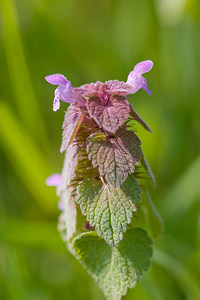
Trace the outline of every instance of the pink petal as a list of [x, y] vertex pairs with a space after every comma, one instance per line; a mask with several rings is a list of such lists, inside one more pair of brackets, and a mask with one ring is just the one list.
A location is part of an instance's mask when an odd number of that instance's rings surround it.
[[53, 103], [53, 111], [57, 111], [60, 107], [60, 94], [58, 90], [58, 87], [55, 91], [54, 95], [55, 93], [55, 95]]
[[57, 88], [59, 92], [59, 96], [60, 100], [61, 100], [68, 103], [73, 103], [77, 101], [78, 100], [78, 96], [72, 92], [72, 87], [70, 82], [67, 82], [65, 86], [60, 86]]
[[59, 110], [60, 106], [60, 100], [55, 97], [53, 103], [53, 111], [55, 111]]
[[153, 62], [151, 60], [147, 60], [139, 63], [135, 66], [133, 71], [138, 75], [140, 75], [144, 73], [148, 72], [152, 69], [153, 65]]
[[51, 84], [56, 85], [61, 85], [59, 84], [65, 85], [67, 81], [65, 77], [61, 74], [55, 74], [51, 75], [47, 76], [46, 75], [45, 80]]
[[63, 211], [65, 207], [64, 204], [63, 200], [62, 199], [58, 202], [58, 206], [59, 210]]
[[127, 84], [128, 84], [134, 87], [134, 89], [133, 93], [135, 93], [142, 87], [144, 82], [144, 78], [141, 76], [137, 76], [137, 74], [133, 71], [131, 71], [128, 76], [127, 80]]
[[152, 95], [152, 93], [148, 88], [147, 83], [144, 83], [142, 87], [148, 94], [148, 95]]
[[49, 186], [54, 186], [59, 187], [61, 184], [62, 179], [61, 174], [57, 173], [55, 174], [53, 174], [46, 179], [46, 184]]

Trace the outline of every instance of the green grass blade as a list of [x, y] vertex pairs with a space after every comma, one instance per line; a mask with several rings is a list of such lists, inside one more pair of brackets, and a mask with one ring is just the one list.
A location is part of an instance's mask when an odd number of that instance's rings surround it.
[[51, 171], [47, 161], [46, 160], [25, 130], [20, 125], [18, 121], [7, 105], [2, 102], [0, 104], [0, 138], [2, 142], [2, 149], [8, 157], [12, 165], [24, 184], [29, 190], [31, 194], [39, 206], [47, 213], [51, 213], [55, 210], [56, 206], [56, 197], [50, 188], [45, 185], [45, 180], [51, 173]]
[[178, 181], [168, 192], [164, 198], [162, 199], [162, 203], [159, 209], [160, 213], [164, 216], [165, 221], [172, 218], [176, 218], [184, 214], [186, 214], [188, 209], [196, 202], [199, 197], [199, 183], [200, 161], [200, 156], [198, 156], [194, 162]]
[[34, 136], [42, 141], [45, 145], [49, 143], [44, 125], [41, 116], [34, 92], [26, 60], [20, 31], [20, 27], [16, 8], [14, 0], [0, 0], [0, 9], [2, 17], [2, 32], [3, 36], [2, 38], [7, 59], [8, 69], [10, 74], [11, 84], [12, 85], [8, 87], [13, 89], [14, 97], [19, 112], [22, 119], [28, 128]]

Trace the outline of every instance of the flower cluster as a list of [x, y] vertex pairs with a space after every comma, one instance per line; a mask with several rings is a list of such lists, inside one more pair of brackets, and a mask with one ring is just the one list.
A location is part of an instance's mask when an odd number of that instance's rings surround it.
[[149, 60], [138, 63], [134, 68], [134, 70], [129, 73], [126, 83], [115, 80], [116, 81], [109, 81], [104, 84], [99, 82], [95, 84], [91, 83], [92, 84], [86, 84], [79, 88], [73, 88], [70, 82], [63, 75], [59, 74], [50, 75], [44, 78], [49, 82], [54, 85], [58, 85], [55, 91], [55, 95], [53, 103], [53, 110], [56, 111], [60, 108], [60, 100], [69, 103], [75, 103], [79, 104], [83, 103], [82, 99], [80, 96], [84, 97], [93, 95], [100, 96], [101, 100], [106, 103], [108, 102], [108, 97], [113, 94], [118, 94], [126, 96], [128, 94], [133, 94], [137, 92], [142, 87], [151, 96], [151, 92], [148, 88], [146, 79], [141, 75], [150, 71], [153, 66], [153, 62]]
[[[62, 74], [56, 74], [45, 77], [46, 81], [54, 85], [58, 85], [55, 91], [55, 95], [53, 103], [53, 110], [56, 111], [60, 108], [60, 100], [71, 104], [66, 114], [63, 126], [63, 140], [61, 148], [61, 152], [67, 150], [70, 144], [75, 137], [80, 127], [81, 123], [92, 126], [88, 120], [92, 118], [94, 122], [91, 129], [86, 137], [88, 145], [87, 147], [88, 157], [92, 161], [93, 167], [99, 166], [99, 172], [102, 180], [104, 175], [106, 180], [109, 184], [116, 186], [121, 185], [129, 173], [133, 173], [135, 167], [141, 159], [141, 156], [146, 169], [148, 169], [140, 148], [140, 141], [134, 133], [128, 135], [132, 138], [133, 149], [130, 150], [131, 146], [127, 146], [126, 138], [124, 132], [118, 130], [123, 127], [125, 120], [131, 115], [137, 121], [143, 125], [147, 130], [151, 131], [147, 124], [143, 121], [128, 102], [125, 97], [129, 94], [134, 94], [141, 88], [145, 90], [150, 96], [151, 93], [147, 86], [147, 80], [141, 75], [151, 70], [153, 66], [152, 61], [148, 60], [137, 64], [129, 74], [126, 82], [115, 80], [108, 81], [104, 83], [99, 82], [87, 84], [80, 87], [73, 88], [70, 82]], [[103, 145], [101, 156], [108, 149], [113, 149], [109, 151], [115, 156], [115, 163], [108, 162], [110, 170], [102, 170], [101, 163], [97, 163], [102, 157], [95, 157], [93, 148], [91, 146], [89, 134], [95, 134], [98, 129], [107, 137], [113, 133], [116, 139], [107, 139], [107, 145]], [[59, 205], [59, 209], [63, 210], [64, 206], [62, 194], [62, 190], [66, 189], [74, 175], [70, 176], [62, 188], [62, 176], [59, 174], [53, 174], [46, 181], [47, 185], [52, 186], [56, 186], [57, 193], [60, 198]], [[123, 153], [121, 147], [126, 147], [126, 153]], [[114, 177], [112, 171], [116, 173]]]

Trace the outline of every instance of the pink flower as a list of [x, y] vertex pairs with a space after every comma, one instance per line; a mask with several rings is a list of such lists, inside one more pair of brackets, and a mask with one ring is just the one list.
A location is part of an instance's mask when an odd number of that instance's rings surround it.
[[134, 68], [134, 70], [129, 73], [127, 80], [127, 84], [128, 84], [134, 87], [134, 93], [138, 91], [141, 87], [142, 88], [150, 95], [152, 94], [147, 85], [147, 80], [142, 76], [140, 76], [144, 73], [148, 72], [152, 69], [153, 65], [153, 63], [151, 60], [147, 60], [137, 64]]
[[[57, 173], [53, 174], [46, 179], [46, 184], [49, 186], [55, 186], [57, 191], [57, 194], [59, 194], [59, 188], [61, 187], [62, 179], [61, 174]], [[64, 210], [64, 203], [62, 199], [58, 202], [58, 207], [60, 211]]]
[[59, 187], [61, 186], [62, 178], [61, 179], [61, 174], [57, 173], [53, 174], [46, 179], [46, 183], [48, 186], [52, 186]]
[[73, 92], [73, 88], [70, 82], [71, 81], [66, 80], [66, 79], [63, 75], [59, 74], [53, 74], [55, 75], [50, 75], [46, 77], [45, 76], [46, 81], [54, 85], [58, 85], [58, 86], [55, 91], [55, 95], [53, 103], [53, 110], [56, 111], [60, 108], [60, 100], [61, 100], [68, 103], [74, 103], [79, 101], [80, 97]]

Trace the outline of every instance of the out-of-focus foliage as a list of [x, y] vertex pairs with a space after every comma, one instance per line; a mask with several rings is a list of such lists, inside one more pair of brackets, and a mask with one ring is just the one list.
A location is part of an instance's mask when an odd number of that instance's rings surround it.
[[154, 68], [146, 76], [150, 90], [154, 93], [150, 98], [142, 89], [129, 99], [136, 110], [148, 123], [153, 130], [153, 134], [146, 131], [139, 125], [137, 130], [142, 142], [143, 149], [157, 179], [157, 188], [153, 190], [149, 184], [150, 193], [158, 210], [165, 222], [165, 232], [155, 241], [156, 247], [151, 268], [134, 290], [129, 291], [125, 299], [158, 300], [196, 300], [200, 298], [200, 246], [198, 225], [200, 190], [199, 180], [200, 170], [200, 37], [199, 0], [126, 0], [105, 0], [99, 1], [85, 0], [0, 0], [0, 70], [1, 74], [0, 89], [0, 180], [0, 299], [10, 300], [33, 299], [49, 300], [56, 299], [105, 299], [97, 286], [82, 267], [67, 251], [56, 229], [58, 216], [57, 201], [54, 189], [45, 187], [45, 178], [55, 172], [60, 172], [63, 158], [59, 151], [61, 140], [61, 128], [66, 106], [62, 103], [59, 112], [52, 112], [53, 89], [44, 81], [44, 76], [55, 73], [63, 73], [76, 86], [97, 80], [104, 81], [112, 79], [124, 80], [137, 62], [150, 58], [154, 63]]

